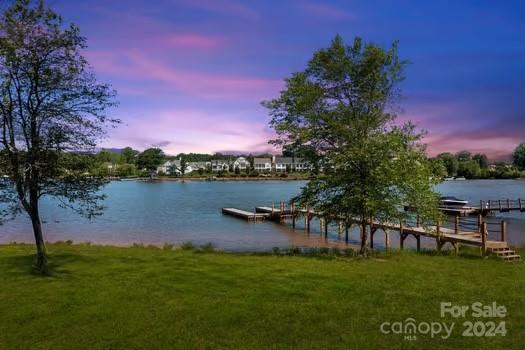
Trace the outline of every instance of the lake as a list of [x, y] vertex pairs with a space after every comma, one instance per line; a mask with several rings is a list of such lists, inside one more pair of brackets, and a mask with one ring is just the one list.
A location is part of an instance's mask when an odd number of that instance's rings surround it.
[[[41, 211], [46, 241], [69, 240], [102, 244], [128, 245], [134, 243], [155, 244], [192, 242], [198, 246], [210, 242], [220, 249], [231, 251], [266, 251], [274, 247], [344, 245], [338, 239], [336, 227], [330, 229], [329, 240], [325, 241], [319, 234], [319, 225], [313, 221], [311, 235], [305, 235], [301, 220], [294, 231], [289, 225], [282, 225], [270, 222], [249, 223], [239, 219], [222, 215], [221, 207], [235, 207], [253, 211], [254, 207], [286, 200], [298, 193], [305, 183], [300, 181], [218, 181], [214, 182], [194, 181], [167, 181], [145, 182], [126, 181], [109, 183], [104, 190], [108, 197], [104, 203], [107, 209], [103, 215], [91, 221], [80, 218], [68, 210], [57, 207], [51, 199], [43, 200]], [[480, 199], [525, 198], [525, 180], [469, 180], [465, 181], [448, 181], [437, 186], [442, 195], [451, 195], [470, 200], [475, 206]], [[23, 215], [0, 226], [0, 242], [33, 242], [29, 220]], [[511, 244], [525, 245], [525, 212], [499, 214], [489, 220], [496, 221], [504, 219], [508, 222], [508, 239]], [[356, 229], [351, 234], [351, 243], [358, 243], [359, 235]], [[425, 239], [422, 245], [435, 246], [434, 240]], [[377, 246], [381, 247], [383, 237], [376, 237]], [[391, 238], [394, 248], [398, 241], [394, 234]], [[414, 244], [409, 237], [408, 245]]]

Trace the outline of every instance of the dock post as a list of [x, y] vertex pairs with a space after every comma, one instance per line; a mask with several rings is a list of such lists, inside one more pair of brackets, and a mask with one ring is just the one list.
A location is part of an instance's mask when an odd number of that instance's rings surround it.
[[511, 199], [507, 198], [507, 208], [510, 213], [511, 207], [510, 200]]
[[482, 214], [478, 214], [478, 218], [477, 222], [478, 230], [479, 231], [481, 230], [482, 216]]
[[403, 235], [404, 237], [403, 228], [403, 223], [401, 218], [400, 220], [399, 230], [400, 240], [400, 250], [403, 250], [404, 246], [404, 240]]
[[486, 227], [486, 222], [483, 222], [482, 225], [481, 238], [482, 242], [481, 249], [481, 255], [484, 256], [486, 255], [486, 241], [487, 237], [486, 236], [487, 232]]
[[384, 228], [383, 230], [385, 234], [385, 249], [388, 250], [390, 244], [389, 239], [389, 232], [387, 228]]
[[498, 200], [498, 206], [500, 212], [502, 209], [502, 207], [501, 200]]
[[419, 253], [420, 249], [420, 240], [421, 236], [419, 235], [414, 235], [416, 239], [417, 243], [417, 250]]
[[455, 224], [454, 231], [455, 229], [455, 234], [458, 234], [459, 228], [459, 216], [455, 216]]
[[523, 212], [522, 202], [521, 198], [518, 199], [519, 207], [520, 212]]
[[436, 228], [437, 238], [436, 236], [437, 251], [440, 252], [442, 247], [440, 236], [441, 235], [440, 228], [440, 223], [438, 220], [436, 224]]
[[501, 226], [501, 230], [500, 234], [501, 234], [500, 240], [503, 242], [505, 242], [507, 239], [507, 231], [506, 222], [503, 220], [502, 219], [500, 224]]

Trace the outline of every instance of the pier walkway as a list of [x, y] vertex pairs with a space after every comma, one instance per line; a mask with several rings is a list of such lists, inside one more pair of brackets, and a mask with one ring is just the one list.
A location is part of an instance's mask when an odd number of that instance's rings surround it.
[[[370, 247], [374, 248], [374, 236], [378, 231], [383, 231], [385, 238], [385, 247], [389, 249], [390, 241], [389, 232], [394, 231], [399, 232], [400, 242], [400, 249], [403, 249], [405, 240], [409, 236], [413, 236], [416, 240], [418, 252], [420, 248], [421, 236], [436, 239], [436, 247], [439, 252], [447, 242], [458, 252], [460, 245], [479, 247], [482, 256], [492, 253], [505, 260], [518, 260], [522, 257], [509, 247], [507, 241], [507, 229], [505, 220], [498, 223], [498, 232], [491, 229], [490, 234], [499, 233], [499, 240], [489, 239], [489, 225], [495, 224], [486, 222], [483, 215], [484, 211], [478, 210], [478, 219], [466, 217], [460, 213], [456, 212], [453, 218], [452, 227], [444, 227], [441, 222], [433, 225], [422, 225], [417, 218], [414, 222], [401, 221], [397, 223], [376, 221], [368, 223], [370, 230]], [[303, 217], [305, 231], [309, 233], [312, 219], [316, 217], [319, 221], [321, 234], [328, 238], [328, 228], [330, 223], [336, 223], [339, 237], [345, 232], [345, 242], [348, 243], [349, 230], [355, 225], [359, 225], [358, 220], [328, 215], [305, 208], [296, 207], [294, 203], [288, 205], [284, 202], [280, 202], [279, 206], [259, 206], [255, 208], [255, 213], [247, 212], [232, 208], [223, 208], [223, 213], [245, 218], [258, 215], [262, 218], [283, 223], [290, 219], [293, 228], [295, 228], [297, 219]], [[506, 209], [512, 210], [513, 206], [507, 205]], [[233, 210], [241, 212], [243, 214], [234, 214]], [[496, 211], [499, 206], [491, 208]], [[522, 208], [522, 203], [520, 199], [519, 204]]]

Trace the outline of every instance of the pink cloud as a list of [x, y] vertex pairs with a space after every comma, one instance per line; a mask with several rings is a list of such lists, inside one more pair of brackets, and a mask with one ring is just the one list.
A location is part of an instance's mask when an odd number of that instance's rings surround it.
[[251, 76], [229, 75], [185, 70], [179, 69], [136, 51], [121, 53], [105, 52], [88, 52], [88, 56], [97, 73], [102, 73], [139, 81], [149, 80], [163, 83], [168, 88], [180, 92], [208, 98], [249, 98], [257, 101], [275, 96], [283, 84], [281, 80], [269, 79]]
[[155, 120], [153, 124], [150, 119], [140, 113], [127, 117], [127, 124], [111, 131], [108, 140], [112, 146], [119, 147], [130, 145], [139, 149], [143, 149], [157, 145], [162, 145], [162, 149], [169, 154], [176, 154], [182, 152], [202, 152], [211, 153], [226, 149], [244, 152], [260, 152], [272, 149], [266, 142], [273, 137], [273, 132], [267, 128], [267, 118], [261, 118], [257, 121], [250, 120], [251, 112], [225, 113], [210, 112], [192, 109], [173, 110], [155, 111]]
[[225, 38], [188, 33], [190, 34], [175, 34], [167, 35], [161, 39], [164, 43], [171, 47], [184, 48], [190, 48], [211, 49], [221, 47], [225, 44]]

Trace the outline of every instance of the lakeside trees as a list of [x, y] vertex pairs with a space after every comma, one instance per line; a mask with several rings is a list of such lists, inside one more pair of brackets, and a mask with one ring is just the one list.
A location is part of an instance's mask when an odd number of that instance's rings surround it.
[[397, 83], [401, 81], [406, 63], [398, 57], [396, 42], [387, 50], [357, 38], [350, 45], [346, 45], [340, 36], [336, 36], [329, 47], [315, 52], [304, 71], [297, 72], [285, 80], [286, 86], [278, 98], [262, 103], [268, 108], [271, 118], [270, 126], [276, 131], [278, 137], [271, 143], [284, 147], [310, 149], [303, 154], [313, 163], [318, 162], [324, 173], [309, 182], [296, 199], [300, 204], [336, 216], [346, 216], [349, 221], [358, 220], [361, 230], [361, 254], [367, 255], [368, 228], [371, 220], [388, 221], [403, 218], [406, 214], [399, 209], [406, 205], [413, 206], [423, 220], [436, 218], [438, 199], [433, 190], [431, 167], [424, 153], [424, 147], [420, 142], [422, 136], [410, 122], [401, 126], [394, 124], [396, 105], [399, 94]]
[[517, 168], [521, 170], [525, 170], [525, 143], [521, 143], [521, 144], [517, 146], [513, 153], [513, 163]]
[[158, 148], [149, 148], [143, 152], [138, 155], [137, 160], [137, 165], [139, 169], [145, 169], [151, 173], [156, 171], [158, 166], [160, 166], [165, 159], [165, 156], [162, 150]]
[[[478, 153], [473, 155], [467, 151], [461, 151], [455, 154], [447, 153], [442, 153], [431, 159], [434, 165], [433, 172], [436, 175], [446, 177], [464, 177], [468, 179], [480, 179], [495, 178], [499, 179], [510, 178], [516, 178], [522, 175], [519, 171], [519, 167], [514, 161], [514, 169], [510, 163], [498, 162], [490, 165], [486, 154]], [[515, 149], [518, 150], [520, 146]]]
[[118, 123], [118, 120], [106, 117], [107, 109], [115, 105], [114, 99], [115, 93], [107, 85], [98, 83], [86, 60], [81, 54], [85, 46], [85, 39], [74, 25], [65, 26], [60, 16], [44, 6], [42, 1], [16, 0], [0, 17], [0, 141], [3, 152], [2, 162], [10, 181], [0, 189], [0, 220], [10, 219], [24, 210], [31, 220], [37, 252], [36, 271], [46, 272], [47, 260], [39, 209], [40, 200], [45, 196], [53, 196], [64, 206], [88, 217], [99, 214], [102, 208], [98, 201], [104, 197], [97, 192], [104, 180], [85, 176], [85, 172], [93, 160], [79, 155], [92, 149], [103, 135], [105, 125]]

